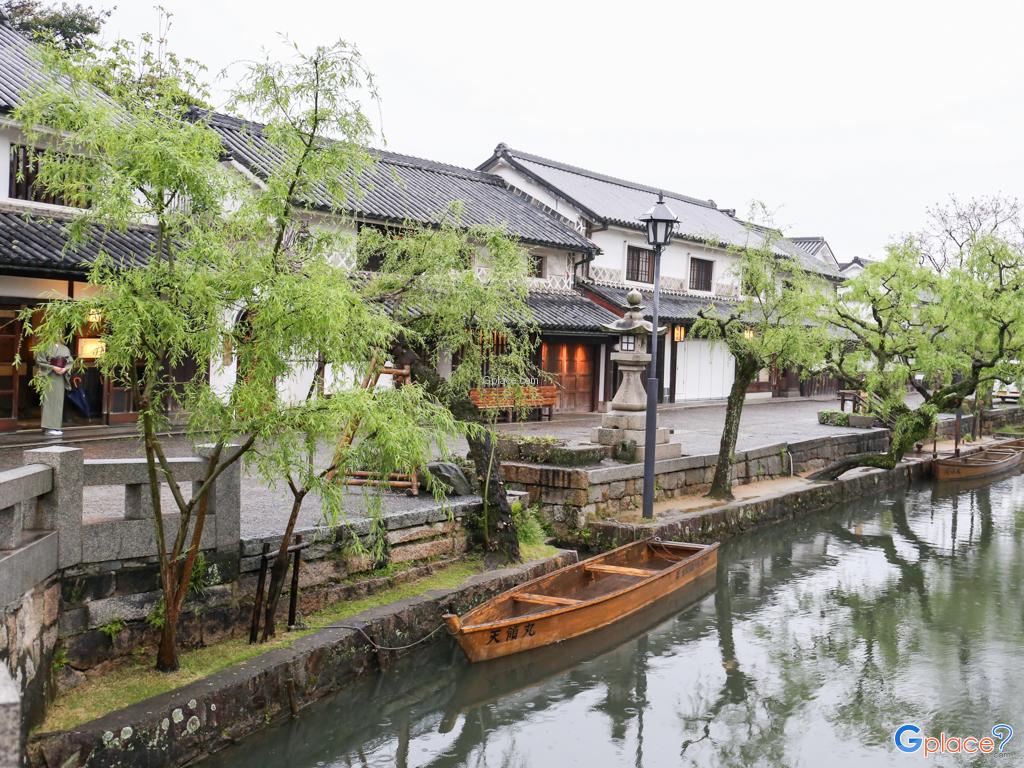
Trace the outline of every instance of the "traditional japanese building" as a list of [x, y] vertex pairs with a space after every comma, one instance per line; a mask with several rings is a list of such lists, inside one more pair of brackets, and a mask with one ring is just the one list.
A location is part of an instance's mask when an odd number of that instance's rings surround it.
[[[673, 402], [725, 398], [733, 382], [733, 360], [722, 343], [694, 338], [689, 332], [700, 308], [710, 303], [735, 301], [739, 293], [735, 249], [762, 244], [769, 231], [738, 219], [733, 209], [719, 209], [714, 202], [606, 175], [521, 151], [500, 143], [478, 169], [496, 174], [567, 219], [601, 250], [577, 271], [577, 285], [591, 300], [620, 315], [626, 310], [625, 297], [631, 289], [641, 290], [649, 318], [653, 283], [654, 252], [648, 244], [640, 217], [662, 193], [679, 220], [675, 239], [662, 253], [660, 321], [670, 326], [659, 350], [659, 402]], [[773, 232], [771, 247], [781, 255], [794, 256], [805, 269], [837, 280], [839, 270], [830, 252], [813, 254]], [[772, 387], [772, 372], [766, 370], [752, 391], [780, 394], [779, 387]], [[606, 378], [606, 396], [610, 396], [613, 376]]]
[[[44, 77], [31, 43], [0, 19], [0, 155], [8, 161], [0, 163], [0, 431], [39, 427], [40, 398], [30, 383], [33, 373], [33, 339], [24, 337], [20, 313], [53, 298], [82, 296], [91, 288], [86, 281], [88, 269], [102, 249], [114, 260], [128, 267], [143, 264], [156, 245], [153, 231], [144, 227], [124, 232], [96, 232], [96, 237], [72, 246], [66, 226], [80, 211], [40, 189], [35, 182], [41, 148], [30, 145], [20, 126], [9, 118], [27, 85]], [[65, 422], [70, 425], [96, 425], [135, 420], [130, 393], [100, 376], [95, 363], [102, 351], [96, 324], [80, 330], [70, 345], [73, 355], [85, 362], [85, 370], [75, 376], [74, 385], [82, 389], [88, 409], [65, 408]]]
[[[436, 225], [449, 216], [452, 203], [460, 205], [458, 222], [464, 226], [489, 225], [500, 226], [530, 252], [532, 268], [528, 301], [540, 333], [536, 364], [551, 375], [560, 390], [554, 412], [587, 412], [599, 409], [605, 398], [605, 364], [608, 336], [602, 325], [615, 317], [613, 312], [588, 300], [575, 285], [574, 275], [598, 253], [598, 247], [563, 217], [493, 174], [380, 150], [372, 150], [376, 164], [358, 180], [362, 195], [340, 204], [347, 217], [337, 217], [337, 225], [357, 230], [366, 226], [394, 228], [409, 224]], [[260, 124], [221, 114], [196, 112], [195, 118], [204, 120], [221, 136], [225, 149], [225, 161], [260, 179], [272, 168], [273, 156]], [[339, 209], [339, 202], [327, 198], [310, 201], [328, 216]], [[304, 392], [307, 384], [300, 379], [295, 385]]]

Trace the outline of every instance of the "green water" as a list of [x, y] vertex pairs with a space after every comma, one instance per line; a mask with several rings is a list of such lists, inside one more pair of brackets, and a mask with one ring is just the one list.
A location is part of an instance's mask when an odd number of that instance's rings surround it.
[[1005, 754], [969, 758], [899, 753], [893, 745], [893, 731], [904, 722], [918, 723], [927, 735], [987, 736], [995, 722], [1024, 727], [1024, 478], [1017, 476], [976, 488], [916, 488], [904, 496], [864, 500], [838, 510], [745, 536], [722, 546], [717, 574], [670, 605], [583, 639], [487, 664], [469, 665], [449, 639], [313, 707], [289, 725], [273, 729], [211, 758], [204, 766], [267, 766], [286, 768], [333, 766], [587, 766], [828, 766], [1024, 766], [1024, 732], [1004, 745]]

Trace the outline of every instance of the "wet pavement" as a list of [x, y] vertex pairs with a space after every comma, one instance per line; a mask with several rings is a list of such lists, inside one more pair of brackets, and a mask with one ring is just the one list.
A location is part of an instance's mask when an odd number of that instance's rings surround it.
[[[852, 429], [818, 425], [817, 411], [837, 406], [835, 398], [750, 401], [744, 407], [737, 448], [743, 450], [781, 442], [790, 442], [858, 431]], [[64, 440], [41, 441], [35, 431], [5, 436], [6, 446], [0, 446], [0, 470], [21, 466], [23, 451], [34, 444], [66, 444], [82, 448], [87, 459], [123, 458], [143, 455], [138, 438], [129, 431], [118, 437], [93, 437], [98, 430], [92, 429], [84, 433], [68, 430]], [[682, 443], [685, 454], [716, 453], [725, 415], [724, 403], [694, 406], [668, 405], [659, 409], [659, 425], [672, 430], [671, 441]], [[242, 536], [246, 538], [279, 533], [289, 513], [292, 497], [285, 482], [272, 486], [247, 468], [243, 482]], [[573, 442], [589, 442], [591, 429], [600, 424], [600, 413], [563, 416], [552, 421], [497, 425], [500, 431], [550, 436]], [[365, 518], [371, 505], [378, 500], [385, 515], [437, 507], [437, 503], [431, 496], [409, 497], [401, 493], [376, 494], [354, 489], [345, 499], [344, 516], [350, 519]], [[123, 488], [118, 486], [98, 486], [86, 488], [84, 503], [86, 517], [123, 515]], [[324, 521], [320, 500], [310, 495], [305, 501], [299, 520], [300, 528], [311, 528]], [[166, 450], [170, 456], [191, 456], [191, 445], [183, 435], [165, 437]], [[450, 446], [453, 453], [465, 455], [466, 442], [458, 440]], [[168, 504], [173, 503], [169, 490], [164, 487], [164, 498]], [[323, 447], [320, 460], [326, 463], [329, 448]]]

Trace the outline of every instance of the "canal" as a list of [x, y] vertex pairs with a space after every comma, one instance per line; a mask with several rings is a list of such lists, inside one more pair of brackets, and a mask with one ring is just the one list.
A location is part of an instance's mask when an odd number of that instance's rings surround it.
[[[930, 735], [986, 736], [997, 722], [1024, 727], [1024, 477], [1014, 476], [983, 487], [914, 487], [904, 496], [863, 500], [836, 510], [740, 537], [722, 546], [717, 574], [674, 601], [627, 623], [563, 645], [486, 664], [469, 665], [452, 642], [439, 643], [303, 713], [299, 719], [259, 735], [204, 762], [203, 767], [466, 766], [515, 767], [604, 766], [900, 766], [919, 762], [923, 755], [897, 753], [892, 740], [895, 728], [910, 721]], [[1004, 743], [1004, 756], [930, 757], [925, 765], [1024, 765], [1024, 734]]]

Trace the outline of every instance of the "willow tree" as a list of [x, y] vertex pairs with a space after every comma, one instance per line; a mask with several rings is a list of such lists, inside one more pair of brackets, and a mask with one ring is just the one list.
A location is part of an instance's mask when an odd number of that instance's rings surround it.
[[[272, 382], [291, 381], [291, 402], [257, 439], [250, 462], [268, 482], [286, 484], [293, 499], [271, 574], [263, 637], [274, 635], [276, 609], [284, 586], [290, 546], [302, 507], [309, 495], [319, 496], [329, 523], [346, 516], [345, 478], [353, 471], [371, 472], [371, 479], [384, 483], [392, 473], [423, 473], [435, 447], [444, 455], [453, 435], [465, 435], [473, 447], [489, 439], [467, 413], [454, 407], [453, 396], [479, 384], [486, 363], [493, 370], [522, 373], [529, 365], [530, 322], [525, 300], [528, 265], [525, 252], [498, 227], [460, 227], [457, 207], [439, 212], [437, 226], [403, 225], [400, 238], [388, 238], [370, 227], [354, 242], [351, 210], [375, 179], [373, 158], [364, 148], [374, 138], [358, 97], [373, 84], [354, 51], [342, 46], [296, 56], [287, 65], [266, 61], [253, 65], [234, 95], [233, 106], [259, 121], [247, 123], [242, 136], [264, 160], [252, 168], [260, 180], [231, 219], [241, 221], [242, 242], [263, 276], [248, 290], [232, 340], [238, 363], [237, 374], [270, 387]], [[518, 543], [499, 479], [494, 484], [500, 525], [488, 527], [501, 550], [518, 559]], [[407, 363], [413, 349], [416, 364], [413, 379], [393, 388], [371, 386], [382, 366]], [[381, 559], [380, 495], [366, 499], [377, 522], [375, 559]], [[312, 285], [342, 285], [344, 295], [312, 295]], [[450, 377], [442, 380], [435, 373], [444, 352], [452, 359]], [[445, 490], [441, 483], [428, 484], [437, 497]], [[210, 120], [207, 112], [193, 113], [200, 123]], [[378, 272], [365, 270], [372, 255]]]
[[461, 424], [484, 500], [479, 530], [484, 547], [518, 561], [520, 547], [506, 495], [489, 418], [470, 401], [470, 390], [484, 386], [484, 378], [506, 381], [514, 398], [538, 375], [532, 360], [538, 334], [527, 301], [529, 254], [500, 228], [459, 226], [459, 205], [455, 203], [434, 228], [409, 225], [399, 228], [400, 237], [364, 229], [358, 247], [359, 266], [364, 266], [371, 258], [381, 266], [367, 283], [364, 292], [368, 299], [382, 305], [402, 328], [389, 354], [393, 359], [412, 368], [414, 380], [429, 390]]
[[732, 469], [739, 428], [747, 391], [762, 369], [769, 367], [809, 370], [821, 361], [823, 328], [812, 319], [830, 289], [825, 283], [806, 272], [797, 261], [775, 248], [771, 236], [752, 230], [750, 247], [735, 250], [741, 298], [735, 302], [718, 302], [701, 310], [691, 332], [695, 336], [725, 343], [734, 361], [734, 377], [727, 400], [725, 419], [715, 470], [708, 496], [721, 499], [732, 499]]
[[[908, 238], [889, 247], [886, 259], [868, 265], [826, 309], [824, 317], [833, 331], [827, 354], [827, 367], [845, 386], [871, 393], [873, 411], [893, 427], [889, 451], [854, 455], [823, 469], [814, 477], [835, 477], [854, 466], [894, 467], [912, 446], [930, 436], [939, 413], [955, 409], [977, 391], [991, 388], [995, 380], [1018, 381], [1024, 356], [1024, 302], [1019, 301], [1024, 285], [1024, 248], [1001, 237], [983, 233], [967, 237], [954, 260], [945, 262], [943, 272], [937, 272], [918, 238]], [[908, 388], [918, 392], [922, 401], [914, 407], [907, 403]]]
[[[69, 226], [73, 244], [92, 237], [101, 252], [87, 279], [98, 289], [81, 298], [48, 303], [40, 326], [26, 325], [44, 344], [67, 339], [97, 316], [103, 318], [99, 332], [106, 350], [98, 362], [101, 373], [131, 389], [149, 473], [164, 609], [156, 666], [165, 672], [178, 668], [177, 626], [199, 554], [213, 483], [229, 467], [247, 456], [267, 480], [287, 483], [297, 494], [285, 533], [290, 534], [303, 496], [318, 491], [337, 501], [341, 491], [325, 481], [339, 468], [356, 463], [382, 475], [427, 461], [432, 445], [451, 437], [454, 427], [450, 412], [418, 386], [368, 392], [340, 386], [330, 398], [314, 385], [314, 396], [293, 397], [282, 383], [313, 364], [339, 373], [359, 368], [406, 332], [380, 303], [365, 300], [360, 279], [334, 262], [347, 241], [338, 227], [309, 227], [305, 210], [313, 190], [330, 193], [340, 211], [357, 178], [373, 161], [363, 148], [370, 126], [351, 96], [368, 82], [361, 60], [349, 46], [338, 44], [256, 68], [239, 96], [258, 104], [260, 94], [276, 91], [282, 113], [265, 128], [283, 162], [256, 186], [223, 164], [220, 137], [186, 108], [188, 94], [203, 93], [199, 69], [164, 52], [163, 42], [144, 37], [141, 45], [127, 42], [71, 58], [50, 50], [44, 59], [53, 77], [27, 94], [15, 117], [33, 129], [29, 139], [47, 148], [38, 168], [40, 185], [84, 206]], [[168, 458], [161, 434], [172, 418], [184, 418], [190, 438], [210, 444], [203, 480], [191, 487]], [[103, 232], [135, 228], [152, 235], [153, 248], [131, 264], [118, 263], [104, 252]], [[322, 468], [306, 459], [318, 440], [336, 441], [354, 414], [373, 429]], [[171, 371], [190, 360], [198, 372], [177, 382]], [[174, 503], [163, 504], [160, 483], [169, 486]], [[286, 558], [278, 557], [275, 578]]]

